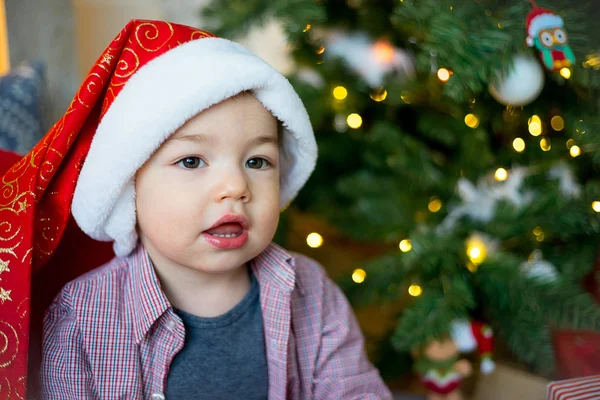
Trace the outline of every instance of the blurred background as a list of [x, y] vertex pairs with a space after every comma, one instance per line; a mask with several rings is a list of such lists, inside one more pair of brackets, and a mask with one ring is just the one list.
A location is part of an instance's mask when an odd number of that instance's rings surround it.
[[494, 331], [494, 373], [485, 367], [490, 355], [484, 344], [466, 356], [474, 365], [474, 374], [462, 384], [466, 397], [486, 399], [546, 399], [546, 385], [553, 380], [600, 375], [600, 111], [600, 35], [598, 1], [455, 0], [0, 0], [0, 147], [25, 154], [63, 113], [90, 66], [129, 19], [162, 19], [206, 29], [244, 44], [288, 77], [305, 102], [315, 130], [320, 152], [317, 170], [299, 197], [283, 213], [275, 242], [319, 260], [350, 298], [366, 338], [368, 354], [399, 398], [420, 398], [428, 393], [419, 377], [436, 375], [432, 383], [440, 385], [450, 364], [436, 355], [431, 344], [461, 341], [453, 329], [457, 321], [484, 322], [483, 337]]

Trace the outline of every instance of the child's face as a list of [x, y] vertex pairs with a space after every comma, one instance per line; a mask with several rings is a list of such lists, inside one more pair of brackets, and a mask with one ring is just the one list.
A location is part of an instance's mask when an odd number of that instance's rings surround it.
[[[273, 238], [279, 220], [279, 153], [277, 120], [252, 95], [243, 94], [218, 104], [196, 115], [170, 137], [136, 174], [136, 198], [138, 229], [141, 240], [155, 263], [189, 267], [204, 272], [225, 272], [239, 267], [263, 251]], [[233, 216], [243, 219], [215, 227], [224, 216]]]

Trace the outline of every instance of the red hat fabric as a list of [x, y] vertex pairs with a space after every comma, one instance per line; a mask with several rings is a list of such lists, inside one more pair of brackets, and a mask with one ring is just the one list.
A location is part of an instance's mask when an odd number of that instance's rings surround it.
[[[0, 193], [0, 398], [24, 398], [27, 379], [27, 361], [29, 350], [30, 324], [40, 326], [29, 311], [36, 309], [43, 311], [49, 298], [32, 293], [32, 277], [43, 276], [46, 281], [35, 287], [49, 287], [52, 295], [70, 279], [100, 264], [77, 263], [82, 260], [76, 256], [64, 259], [57, 256], [70, 243], [62, 243], [66, 232], [69, 239], [78, 237], [78, 228], [72, 224], [73, 217], [84, 232], [96, 240], [113, 241], [115, 254], [123, 256], [129, 253], [137, 240], [135, 232], [135, 210], [133, 178], [136, 171], [171, 134], [197, 113], [240, 92], [249, 91], [283, 123], [281, 174], [281, 206], [288, 204], [308, 179], [316, 163], [317, 149], [309, 118], [301, 101], [287, 80], [270, 66], [240, 45], [195, 28], [159, 21], [132, 20], [107, 47], [89, 72], [64, 115], [32, 150], [1, 176]], [[94, 259], [103, 261], [113, 255], [105, 248], [86, 243]]]
[[526, 42], [529, 47], [534, 46], [534, 39], [542, 29], [559, 27], [563, 27], [564, 25], [563, 19], [552, 11], [544, 8], [536, 7], [527, 15], [526, 22], [527, 37]]

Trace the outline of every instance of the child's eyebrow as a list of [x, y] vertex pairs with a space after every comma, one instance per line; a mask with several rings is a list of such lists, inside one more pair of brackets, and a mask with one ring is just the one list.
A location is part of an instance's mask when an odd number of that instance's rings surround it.
[[209, 136], [207, 136], [203, 134], [189, 134], [185, 135], [177, 136], [172, 136], [168, 138], [165, 142], [165, 144], [167, 144], [171, 142], [180, 141], [187, 142], [208, 143], [212, 143], [214, 140]]
[[264, 144], [271, 144], [278, 145], [278, 137], [276, 136], [259, 136], [254, 138], [248, 142], [248, 145], [253, 146], [258, 146]]
[[[169, 143], [179, 141], [188, 142], [192, 142], [206, 144], [214, 143], [214, 139], [212, 137], [202, 134], [187, 134], [189, 135], [174, 136], [170, 137], [165, 141], [165, 145]], [[250, 146], [258, 146], [263, 144], [267, 144], [271, 143], [278, 146], [278, 136], [269, 136], [263, 135], [261, 136], [257, 136], [246, 143]]]

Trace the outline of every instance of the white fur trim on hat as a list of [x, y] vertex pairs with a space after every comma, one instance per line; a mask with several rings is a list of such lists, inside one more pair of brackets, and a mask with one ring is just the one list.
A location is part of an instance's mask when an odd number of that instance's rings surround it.
[[451, 331], [451, 336], [457, 347], [460, 352], [468, 352], [473, 350], [477, 348], [477, 342], [472, 329], [471, 323], [467, 320], [457, 320], [452, 322]]
[[241, 45], [221, 38], [204, 38], [183, 44], [158, 57], [139, 69], [128, 81], [108, 109], [99, 124], [78, 180], [72, 204], [73, 216], [82, 230], [95, 240], [114, 241], [114, 252], [119, 256], [127, 256], [137, 244], [134, 176], [137, 171], [163, 142], [189, 119], [201, 111], [241, 92], [251, 90], [257, 99], [282, 122], [284, 129], [282, 137], [280, 206], [283, 207], [291, 201], [308, 179], [316, 164], [317, 147], [308, 115], [299, 97], [285, 77]]
[[526, 39], [526, 43], [528, 47], [533, 47], [535, 43], [533, 38], [528, 36]]
[[528, 37], [532, 38], [538, 35], [542, 29], [557, 28], [562, 28], [564, 25], [563, 19], [558, 15], [551, 13], [544, 13], [546, 14], [541, 14], [533, 18], [528, 27]]

